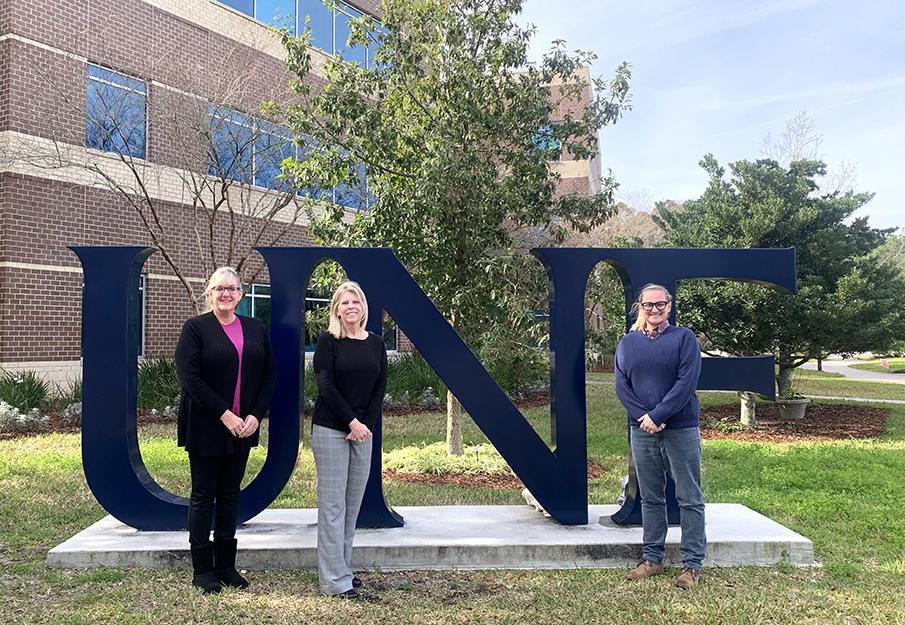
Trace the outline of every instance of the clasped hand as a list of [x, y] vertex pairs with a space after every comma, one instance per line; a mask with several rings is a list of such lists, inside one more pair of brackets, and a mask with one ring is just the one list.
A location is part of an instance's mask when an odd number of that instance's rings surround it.
[[647, 413], [638, 419], [640, 427], [643, 431], [647, 432], [652, 434], [661, 431], [665, 427], [665, 423], [658, 426], [655, 422], [654, 423]]
[[365, 442], [373, 433], [363, 424], [357, 419], [353, 419], [349, 424], [351, 432], [347, 435], [346, 440], [357, 442]]
[[259, 423], [256, 417], [249, 415], [244, 419], [240, 418], [228, 409], [221, 417], [221, 421], [234, 437], [245, 438], [251, 436], [258, 429]]

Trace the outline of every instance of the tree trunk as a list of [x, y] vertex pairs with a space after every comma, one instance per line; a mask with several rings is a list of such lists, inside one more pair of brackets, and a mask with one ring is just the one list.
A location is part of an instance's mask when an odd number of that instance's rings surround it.
[[792, 384], [792, 374], [794, 370], [794, 367], [784, 365], [780, 363], [776, 377], [778, 397], [786, 397]]
[[453, 455], [460, 456], [464, 454], [462, 434], [462, 424], [464, 412], [460, 403], [450, 391], [447, 391], [447, 455]]
[[740, 419], [741, 423], [747, 426], [756, 426], [756, 409], [755, 394], [751, 392], [739, 391], [738, 394], [741, 400], [741, 408]]

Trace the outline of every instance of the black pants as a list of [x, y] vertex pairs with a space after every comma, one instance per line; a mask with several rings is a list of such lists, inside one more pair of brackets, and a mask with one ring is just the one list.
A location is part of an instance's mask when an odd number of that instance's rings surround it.
[[188, 515], [189, 541], [191, 547], [202, 547], [209, 544], [215, 503], [216, 501], [216, 517], [214, 525], [214, 540], [227, 540], [235, 538], [241, 482], [244, 476], [249, 454], [247, 450], [240, 453], [217, 456], [207, 456], [189, 455], [192, 485]]

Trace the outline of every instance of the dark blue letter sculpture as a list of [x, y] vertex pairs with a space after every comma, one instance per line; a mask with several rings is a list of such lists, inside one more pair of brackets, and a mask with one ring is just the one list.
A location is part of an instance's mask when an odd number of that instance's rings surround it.
[[[366, 290], [372, 310], [386, 309], [551, 517], [564, 524], [587, 524], [586, 417], [584, 378], [584, 292], [590, 271], [603, 260], [615, 267], [625, 287], [627, 312], [635, 293], [647, 282], [657, 282], [673, 290], [677, 280], [699, 278], [744, 280], [794, 289], [794, 250], [654, 249], [535, 249], [546, 268], [550, 280], [551, 426], [555, 448], [552, 452], [486, 371], [389, 249], [261, 248], [271, 276], [271, 336], [278, 368], [275, 395], [271, 406], [269, 446], [266, 461], [257, 477], [241, 492], [240, 524], [264, 510], [279, 494], [292, 475], [298, 450], [301, 383], [304, 291], [312, 268], [327, 257], [336, 261]], [[185, 529], [187, 500], [161, 489], [148, 474], [138, 449], [136, 419], [138, 308], [134, 296], [141, 267], [152, 248], [73, 248], [82, 262], [85, 280], [83, 315], [83, 461], [89, 486], [105, 510], [126, 524], [145, 530]], [[753, 391], [773, 396], [773, 361], [771, 357], [706, 359], [699, 388]], [[388, 508], [382, 494], [380, 454], [375, 454], [359, 525], [389, 527], [401, 525], [402, 519]], [[617, 514], [619, 523], [637, 522], [632, 515], [633, 499]], [[380, 333], [380, 315], [371, 315], [370, 330]], [[379, 420], [374, 443], [380, 449], [381, 433]]]

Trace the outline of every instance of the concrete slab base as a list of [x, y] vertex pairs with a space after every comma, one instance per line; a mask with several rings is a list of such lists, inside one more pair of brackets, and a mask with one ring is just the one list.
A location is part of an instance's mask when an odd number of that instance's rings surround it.
[[[589, 524], [580, 526], [564, 526], [527, 506], [459, 506], [394, 508], [405, 518], [405, 527], [389, 529], [361, 529], [356, 532], [353, 566], [356, 570], [543, 569], [632, 567], [641, 555], [642, 531], [638, 526], [619, 526], [608, 519], [619, 508], [614, 505], [589, 505]], [[108, 516], [48, 552], [48, 566], [69, 568], [116, 567], [183, 568], [191, 566], [186, 531], [148, 532], [135, 530]], [[708, 550], [705, 566], [770, 565], [784, 562], [797, 566], [814, 565], [813, 542], [740, 504], [706, 504]], [[237, 564], [241, 569], [262, 570], [291, 569], [316, 570], [316, 509], [268, 509], [241, 526], [238, 531], [239, 549]], [[679, 549], [680, 528], [670, 527], [667, 538], [667, 565], [681, 566]]]

